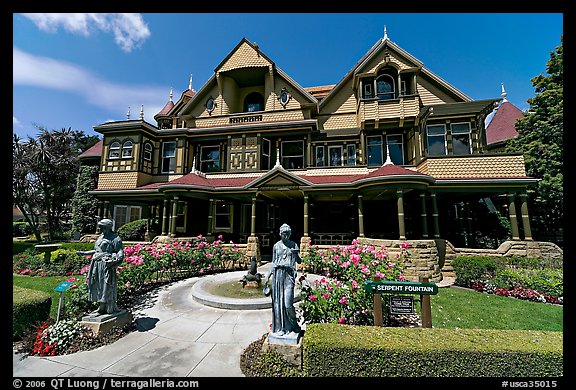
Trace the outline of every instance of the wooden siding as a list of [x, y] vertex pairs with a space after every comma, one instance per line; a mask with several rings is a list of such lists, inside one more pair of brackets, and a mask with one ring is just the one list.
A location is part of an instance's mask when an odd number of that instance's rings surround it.
[[287, 110], [285, 111], [251, 113], [244, 113], [240, 114], [207, 118], [196, 119], [196, 128], [204, 128], [224, 126], [230, 125], [230, 118], [234, 118], [251, 117], [257, 115], [262, 115], [262, 120], [253, 123], [271, 122], [286, 121], [301, 120], [305, 118], [301, 110]]
[[359, 117], [360, 121], [390, 119], [399, 118], [414, 117], [418, 115], [419, 111], [419, 104], [417, 96], [409, 96], [398, 99], [390, 100], [365, 100], [360, 102], [359, 109]]
[[423, 105], [429, 105], [446, 103], [450, 103], [457, 102], [453, 98], [435, 88], [432, 84], [420, 77], [417, 77], [417, 91], [420, 96]]
[[236, 51], [218, 70], [219, 72], [223, 72], [235, 69], [247, 67], [257, 67], [264, 66], [266, 67], [271, 66], [270, 62], [253, 49], [248, 43], [244, 42]]

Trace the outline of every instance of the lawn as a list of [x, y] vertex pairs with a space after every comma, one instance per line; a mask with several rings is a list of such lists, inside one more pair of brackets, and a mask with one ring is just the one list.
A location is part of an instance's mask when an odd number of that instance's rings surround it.
[[[512, 329], [558, 331], [563, 332], [563, 307], [554, 305], [499, 296], [456, 287], [440, 288], [437, 295], [431, 295], [432, 325], [436, 328], [449, 328]], [[50, 293], [53, 299], [52, 304], [51, 317], [56, 318], [60, 293], [54, 292], [54, 288], [61, 282], [69, 278], [69, 276], [41, 277], [36, 277], [13, 275], [13, 285], [44, 291]], [[416, 295], [414, 305], [417, 313], [419, 313], [419, 302]], [[85, 276], [75, 276], [81, 279]]]
[[[13, 285], [30, 289], [43, 291], [49, 293], [52, 297], [52, 304], [50, 314], [55, 320], [57, 317], [58, 305], [60, 297], [60, 293], [53, 290], [61, 282], [65, 281], [71, 277], [71, 276], [58, 276], [34, 277], [18, 275], [13, 275]], [[73, 277], [81, 279], [86, 277], [81, 275], [72, 276]], [[66, 292], [64, 292], [64, 304], [66, 299]]]

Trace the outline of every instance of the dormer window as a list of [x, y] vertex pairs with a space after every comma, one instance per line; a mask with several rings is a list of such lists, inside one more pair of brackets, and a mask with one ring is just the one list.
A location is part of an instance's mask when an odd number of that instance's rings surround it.
[[249, 94], [248, 94], [244, 100], [244, 112], [252, 112], [263, 111], [264, 107], [264, 100], [261, 94], [257, 92], [253, 92]]
[[376, 79], [376, 91], [378, 99], [382, 100], [386, 100], [393, 99], [395, 94], [394, 81], [392, 77], [386, 74], [383, 74]]
[[120, 142], [116, 141], [114, 142], [112, 142], [109, 147], [109, 151], [108, 158], [111, 159], [116, 159], [120, 158]]
[[125, 141], [122, 146], [122, 158], [128, 158], [132, 157], [133, 147], [133, 142], [128, 140], [129, 141]]

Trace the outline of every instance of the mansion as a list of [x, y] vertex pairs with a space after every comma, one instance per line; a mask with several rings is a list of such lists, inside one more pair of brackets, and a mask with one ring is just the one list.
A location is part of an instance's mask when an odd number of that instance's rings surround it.
[[512, 240], [532, 241], [525, 191], [538, 180], [527, 176], [522, 154], [507, 154], [489, 147], [485, 118], [499, 106], [502, 98], [474, 100], [425, 67], [423, 63], [390, 40], [386, 34], [334, 85], [301, 87], [255, 44], [243, 38], [217, 66], [211, 78], [197, 92], [190, 85], [175, 102], [171, 96], [163, 109], [154, 116], [155, 125], [144, 120], [142, 110], [139, 119], [127, 119], [93, 126], [104, 139], [81, 157], [87, 163], [91, 157], [99, 166], [98, 188], [90, 192], [99, 200], [99, 217], [113, 218], [116, 227], [135, 219], [148, 218], [151, 238], [157, 236], [174, 239], [200, 235], [256, 245], [263, 257], [270, 254], [283, 222], [291, 225], [293, 241], [323, 245], [348, 244], [355, 238], [394, 240], [445, 239], [458, 246], [474, 247], [479, 231], [489, 236], [496, 230], [500, 214], [509, 220]]

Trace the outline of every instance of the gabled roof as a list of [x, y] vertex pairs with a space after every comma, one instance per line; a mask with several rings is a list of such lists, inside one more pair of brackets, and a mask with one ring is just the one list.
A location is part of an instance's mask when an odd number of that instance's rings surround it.
[[320, 103], [320, 106], [324, 105], [332, 96], [336, 95], [338, 91], [347, 81], [347, 80], [363, 70], [368, 62], [376, 56], [382, 53], [387, 48], [392, 50], [404, 57], [416, 67], [420, 68], [421, 72], [457, 96], [464, 101], [471, 101], [472, 99], [438, 76], [423, 66], [423, 63], [394, 43], [386, 36], [378, 40], [370, 49], [336, 85]]
[[516, 137], [519, 134], [515, 128], [516, 121], [524, 116], [523, 112], [515, 106], [506, 100], [499, 107], [486, 128], [486, 136], [487, 144], [492, 144], [498, 142], [504, 141], [508, 139]]

